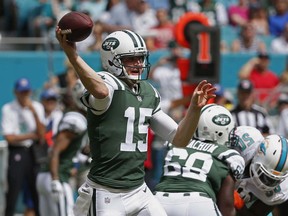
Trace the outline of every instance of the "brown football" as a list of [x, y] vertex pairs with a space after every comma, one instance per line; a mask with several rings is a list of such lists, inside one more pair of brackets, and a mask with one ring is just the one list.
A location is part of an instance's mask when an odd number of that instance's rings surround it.
[[67, 40], [71, 42], [77, 42], [82, 41], [88, 37], [91, 33], [93, 28], [93, 22], [89, 16], [85, 14], [80, 12], [73, 11], [64, 15], [60, 20], [58, 24], [59, 28], [60, 27], [62, 35], [63, 34], [67, 34]]

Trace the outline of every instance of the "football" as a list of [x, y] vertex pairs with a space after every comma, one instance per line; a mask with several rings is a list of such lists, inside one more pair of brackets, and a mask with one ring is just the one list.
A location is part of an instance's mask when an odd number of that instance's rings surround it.
[[62, 35], [63, 34], [67, 34], [67, 40], [71, 42], [77, 42], [82, 41], [88, 37], [91, 33], [93, 28], [93, 22], [89, 16], [85, 14], [80, 12], [73, 11], [66, 14], [59, 20], [58, 25], [60, 27]]

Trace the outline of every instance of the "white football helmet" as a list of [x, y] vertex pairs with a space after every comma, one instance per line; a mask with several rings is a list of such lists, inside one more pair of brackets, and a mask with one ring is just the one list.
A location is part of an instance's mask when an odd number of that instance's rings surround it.
[[271, 191], [281, 183], [288, 175], [288, 143], [287, 139], [279, 135], [270, 135], [266, 137], [264, 143], [260, 144], [258, 150], [251, 163], [250, 168], [250, 175], [253, 180], [253, 183], [260, 189], [266, 191]]
[[87, 109], [87, 107], [83, 105], [83, 102], [82, 104], [80, 97], [81, 99], [82, 95], [86, 92], [86, 90], [84, 86], [80, 80], [79, 78], [73, 87], [72, 90], [72, 97], [74, 104], [75, 102], [76, 107], [82, 110], [86, 111]]
[[[138, 80], [147, 79], [149, 74], [150, 68], [150, 64], [148, 60], [149, 53], [146, 47], [145, 42], [141, 36], [131, 31], [127, 30], [120, 31], [116, 31], [110, 34], [104, 39], [100, 52], [101, 56], [101, 60], [103, 68], [114, 75], [119, 78], [127, 78], [133, 80]], [[140, 68], [141, 72], [136, 75], [128, 75], [127, 70], [128, 66], [123, 64], [121, 60], [122, 57], [134, 57], [137, 56], [143, 56], [143, 64]], [[139, 66], [132, 66], [135, 68], [139, 69]], [[132, 68], [131, 66], [128, 67]]]
[[204, 141], [210, 141], [215, 142], [222, 145], [226, 144], [229, 140], [229, 134], [232, 129], [233, 129], [235, 124], [232, 116], [229, 110], [228, 111], [225, 107], [215, 104], [207, 104], [202, 108], [200, 118], [199, 120], [197, 129], [194, 135], [194, 138]]

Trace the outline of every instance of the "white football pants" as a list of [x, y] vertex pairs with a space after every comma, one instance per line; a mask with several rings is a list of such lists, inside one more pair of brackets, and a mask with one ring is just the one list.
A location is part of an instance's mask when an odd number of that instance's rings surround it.
[[87, 216], [89, 213], [89, 216], [129, 216], [166, 216], [166, 213], [161, 205], [151, 192], [145, 183], [141, 186], [135, 189], [131, 190], [123, 190], [110, 188], [102, 186], [91, 181], [88, 178], [85, 183], [80, 187], [78, 191], [79, 195], [77, 199], [75, 204], [74, 211], [75, 216]]

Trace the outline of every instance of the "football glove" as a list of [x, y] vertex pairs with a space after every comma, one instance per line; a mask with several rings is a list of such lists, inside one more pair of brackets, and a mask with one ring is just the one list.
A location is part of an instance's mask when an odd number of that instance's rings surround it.
[[63, 187], [59, 180], [53, 180], [51, 183], [51, 190], [52, 194], [51, 195], [53, 199], [55, 202], [59, 202], [60, 195], [61, 197], [63, 194]]

